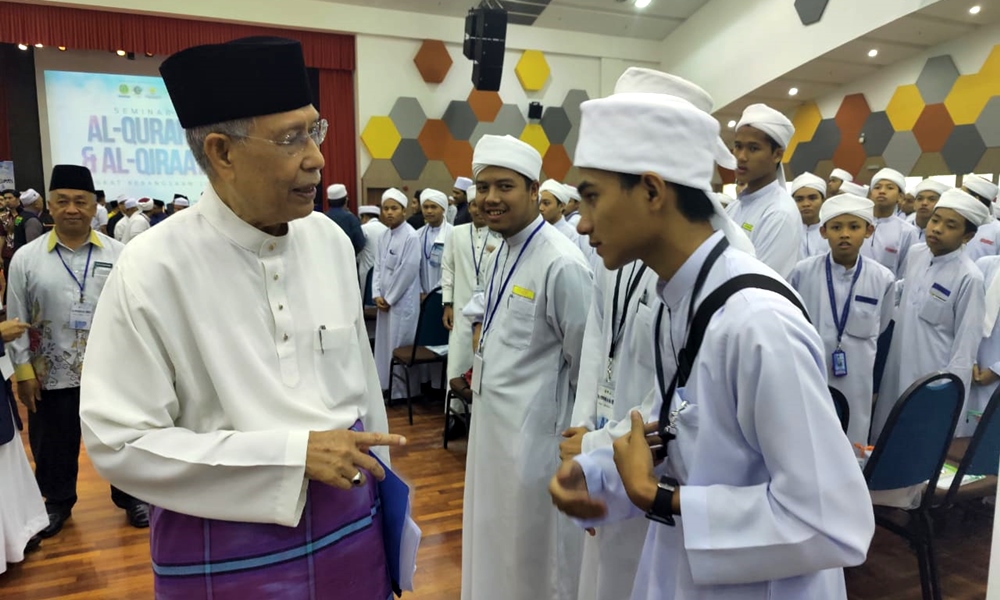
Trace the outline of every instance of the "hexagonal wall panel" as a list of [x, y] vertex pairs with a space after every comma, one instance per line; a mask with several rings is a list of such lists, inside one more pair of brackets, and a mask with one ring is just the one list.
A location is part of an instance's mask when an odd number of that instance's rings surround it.
[[550, 143], [541, 125], [537, 124], [527, 124], [519, 136], [522, 141], [523, 141], [535, 148], [541, 156], [544, 156], [548, 150]]
[[912, 129], [924, 108], [925, 104], [916, 85], [905, 85], [897, 87], [886, 108], [886, 113], [895, 131], [907, 131]]
[[877, 111], [870, 114], [861, 129], [861, 133], [865, 136], [864, 149], [867, 156], [877, 156], [882, 154], [894, 132], [892, 125], [885, 111]]
[[858, 172], [862, 166], [866, 158], [865, 149], [856, 137], [844, 137], [839, 145], [833, 155], [833, 163], [846, 170], [852, 173]]
[[579, 125], [581, 118], [581, 114], [580, 105], [585, 101], [589, 100], [589, 96], [585, 90], [578, 89], [568, 90], [566, 97], [562, 103], [562, 107], [566, 113], [572, 125], [575, 127]]
[[451, 176], [456, 178], [462, 176], [470, 177], [472, 173], [472, 165], [473, 149], [468, 141], [451, 139], [446, 145], [444, 162]]
[[923, 101], [927, 104], [943, 103], [959, 76], [959, 72], [950, 55], [934, 56], [927, 60], [916, 82], [917, 87], [921, 94]]
[[566, 139], [572, 128], [572, 125], [566, 112], [562, 107], [555, 107], [551, 106], [546, 108], [544, 113], [540, 121], [540, 124], [544, 130], [549, 141], [554, 144], [562, 144]]
[[910, 172], [922, 153], [920, 146], [913, 132], [911, 131], [897, 131], [887, 145], [882, 155], [886, 165], [901, 172], [905, 175]]
[[550, 69], [542, 52], [535, 50], [525, 50], [515, 66], [515, 73], [523, 89], [527, 91], [537, 91], [543, 88], [550, 75]]
[[468, 140], [477, 124], [477, 117], [467, 101], [451, 101], [446, 109], [442, 118], [449, 130], [453, 138], [457, 140]]
[[941, 151], [950, 173], [965, 173], [973, 171], [987, 149], [986, 145], [975, 125], [963, 125], [955, 127]]
[[402, 179], [418, 179], [420, 174], [427, 162], [427, 159], [417, 139], [403, 139], [399, 144], [392, 156], [392, 163]]
[[839, 145], [841, 140], [841, 133], [836, 123], [833, 119], [825, 119], [819, 124], [811, 141], [812, 145], [812, 150], [817, 156], [817, 160], [831, 158]]
[[988, 173], [1000, 171], [1000, 146], [987, 149], [979, 163], [973, 171], [977, 173]]
[[948, 168], [941, 153], [939, 152], [927, 152], [922, 154], [913, 167], [909, 175], [911, 176], [928, 177], [932, 175], [939, 175], [947, 172]]
[[932, 104], [926, 106], [913, 127], [913, 132], [923, 152], [940, 152], [954, 128], [954, 124], [944, 104]]
[[799, 107], [792, 119], [795, 131], [789, 143], [784, 156], [784, 162], [788, 163], [794, 154], [799, 143], [811, 140], [817, 128], [822, 120], [822, 116], [817, 104], [811, 101]]
[[844, 98], [836, 114], [835, 119], [843, 137], [857, 137], [871, 112], [868, 102], [863, 94], [851, 94]]
[[453, 63], [449, 53], [443, 41], [437, 40], [424, 40], [420, 48], [414, 58], [414, 62], [424, 81], [430, 83], [440, 83], [444, 81]]
[[390, 118], [386, 116], [377, 116], [370, 118], [361, 134], [362, 141], [373, 159], [390, 159], [401, 140], [401, 136]]
[[389, 115], [400, 134], [403, 138], [416, 138], [421, 131], [426, 120], [426, 116], [418, 100], [412, 97], [400, 97], [396, 101]]
[[955, 124], [969, 124], [975, 122], [991, 97], [995, 95], [1000, 95], [1000, 83], [993, 78], [982, 73], [971, 75], [963, 75], [958, 78], [944, 102], [952, 119]]
[[820, 153], [817, 145], [812, 141], [807, 141], [799, 143], [791, 160], [789, 161], [788, 166], [792, 174], [796, 176], [808, 171], [814, 171], [819, 161], [823, 158]]
[[449, 171], [445, 163], [439, 160], [432, 160], [427, 162], [419, 177], [419, 184], [423, 187], [430, 187], [449, 193], [453, 180]]
[[795, 0], [794, 6], [803, 25], [810, 25], [819, 22], [828, 3], [828, 0]]
[[483, 135], [512, 135], [516, 137], [523, 131], [526, 124], [525, 118], [521, 110], [517, 105], [511, 104], [504, 104], [492, 122], [479, 122], [475, 127], [469, 140], [474, 146], [481, 139]]
[[975, 125], [979, 132], [983, 140], [988, 147], [1000, 147], [1000, 97], [994, 97], [989, 100], [977, 119]]
[[428, 160], [443, 160], [445, 155], [446, 146], [449, 140], [453, 139], [447, 126], [443, 120], [435, 119], [426, 120], [426, 122], [417, 139], [421, 146]]
[[[860, 175], [862, 172], [870, 184], [870, 178], [878, 171], [887, 166], [885, 160], [881, 157], [874, 157], [874, 156], [866, 159], [862, 167], [858, 172]], [[855, 182], [858, 182], [859, 177], [855, 177]]]
[[490, 122], [494, 120], [504, 104], [498, 92], [473, 89], [467, 99], [467, 101], [479, 122]]
[[543, 159], [543, 169], [548, 177], [563, 181], [572, 165], [572, 162], [564, 146], [560, 144], [553, 144], [548, 149]]

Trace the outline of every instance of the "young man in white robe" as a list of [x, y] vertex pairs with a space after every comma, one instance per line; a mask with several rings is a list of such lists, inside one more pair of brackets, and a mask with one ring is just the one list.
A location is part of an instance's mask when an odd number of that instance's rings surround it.
[[834, 168], [831, 173], [827, 185], [826, 197], [832, 197], [844, 191], [841, 188], [842, 184], [846, 182], [853, 182], [853, 175], [844, 169]]
[[820, 232], [820, 211], [825, 198], [827, 183], [821, 178], [811, 173], [807, 172], [795, 178], [791, 184], [790, 192], [795, 202], [802, 220], [802, 242], [799, 258], [800, 260], [813, 256], [826, 253], [829, 246]]
[[925, 230], [936, 205], [942, 193], [950, 189], [947, 185], [931, 179], [923, 179], [914, 189], [914, 212], [907, 216], [906, 221], [918, 229], [918, 234], [915, 242], [924, 242]]
[[983, 274], [986, 293], [983, 332], [984, 336], [979, 346], [975, 363], [973, 367], [972, 383], [969, 397], [956, 429], [956, 437], [968, 437], [973, 435], [978, 424], [978, 418], [986, 408], [992, 395], [1000, 383], [1000, 310], [1000, 256], [985, 256], [976, 261], [976, 265]]
[[375, 305], [378, 310], [374, 351], [374, 357], [382, 389], [389, 400], [413, 397], [419, 393], [420, 383], [419, 369], [410, 369], [408, 389], [402, 367], [391, 370], [392, 353], [396, 348], [412, 345], [416, 331], [421, 301], [421, 258], [420, 239], [405, 217], [408, 200], [406, 194], [395, 188], [391, 188], [382, 193], [382, 219], [389, 230], [381, 237], [372, 278], [372, 294]]
[[736, 173], [736, 179], [747, 183], [747, 187], [739, 195], [738, 201], [726, 208], [729, 216], [746, 231], [755, 249], [757, 258], [786, 278], [797, 263], [802, 242], [802, 221], [794, 201], [787, 191], [782, 162], [784, 151], [794, 133], [794, 126], [782, 113], [762, 104], [755, 104], [747, 107], [737, 125], [734, 152], [738, 162]]
[[576, 231], [576, 228], [567, 221], [564, 215], [564, 211], [570, 198], [569, 192], [563, 184], [553, 179], [549, 179], [541, 184], [539, 194], [539, 211], [544, 220], [554, 227], [574, 243], [578, 245], [580, 236]]
[[795, 267], [788, 281], [800, 295], [824, 343], [828, 384], [844, 394], [849, 406], [848, 438], [853, 444], [868, 445], [873, 393], [873, 372], [878, 338], [890, 323], [895, 306], [895, 278], [889, 270], [872, 260], [865, 260], [859, 255], [862, 244], [874, 231], [873, 202], [867, 199], [849, 194], [839, 194], [824, 203], [819, 214], [820, 231], [829, 250], [823, 254], [806, 258]]
[[870, 442], [876, 442], [893, 407], [907, 388], [919, 379], [936, 371], [946, 371], [961, 378], [968, 398], [977, 351], [983, 336], [985, 292], [982, 273], [965, 255], [962, 246], [970, 240], [978, 227], [992, 219], [990, 212], [981, 202], [961, 190], [952, 189], [942, 193], [926, 229], [926, 244], [916, 244], [910, 251], [901, 283], [902, 292], [895, 318], [895, 327], [878, 398], [874, 408]]
[[874, 175], [868, 197], [874, 202], [875, 232], [862, 248], [862, 255], [875, 260], [890, 270], [898, 278], [902, 278], [902, 270], [908, 252], [919, 236], [919, 231], [896, 214], [897, 205], [905, 190], [905, 177], [898, 171], [885, 167]]
[[421, 210], [426, 224], [416, 231], [420, 242], [420, 284], [422, 296], [429, 294], [432, 290], [440, 286], [441, 274], [441, 263], [446, 241], [452, 230], [453, 225], [445, 220], [445, 212], [448, 206], [448, 198], [443, 192], [428, 188], [421, 191]]
[[609, 269], [640, 259], [658, 274], [664, 317], [654, 316], [654, 361], [656, 365], [656, 413], [674, 438], [666, 444], [667, 460], [655, 467], [647, 432], [658, 431], [659, 425], [645, 426], [639, 413], [632, 412], [630, 433], [613, 443], [564, 463], [550, 484], [553, 501], [563, 510], [589, 524], [647, 514], [651, 520], [631, 598], [654, 600], [690, 598], [799, 600], [803, 598], [847, 598], [841, 567], [863, 563], [875, 527], [866, 487], [850, 444], [841, 429], [826, 387], [822, 341], [803, 313], [785, 298], [769, 291], [748, 288], [733, 296], [712, 319], [686, 385], [668, 393], [674, 348], [684, 347], [693, 303], [737, 275], [761, 273], [782, 287], [779, 275], [756, 259], [727, 245], [727, 234], [712, 227], [713, 205], [709, 199], [719, 125], [715, 119], [682, 100], [656, 94], [620, 94], [584, 103], [575, 164], [581, 170], [582, 230], [590, 235]]
[[359, 281], [360, 288], [364, 297], [368, 277], [375, 265], [378, 246], [382, 236], [389, 229], [379, 220], [381, 211], [379, 206], [365, 205], [358, 208], [362, 231], [365, 236], [366, 242], [357, 258]]
[[478, 199], [485, 212], [489, 228], [505, 237], [503, 244], [489, 256], [485, 269], [484, 292], [473, 296], [465, 312], [476, 324], [474, 336], [479, 346], [473, 360], [472, 386], [474, 399], [466, 465], [462, 551], [462, 600], [576, 600], [584, 533], [553, 507], [547, 492], [548, 477], [558, 465], [560, 435], [570, 424], [592, 284], [590, 267], [576, 246], [544, 221], [538, 212], [538, 180], [542, 160], [536, 149], [511, 136], [486, 135], [477, 143], [472, 161]]
[[[966, 254], [974, 263], [984, 256], [994, 256], [1000, 254], [1000, 221], [993, 218], [978, 229], [975, 236], [966, 246]], [[998, 193], [998, 187], [984, 178], [970, 174], [964, 177], [962, 189], [983, 203], [991, 212]]]
[[564, 214], [567, 221], [575, 228], [579, 222], [580, 218], [579, 211], [579, 204], [581, 200], [577, 187], [564, 183], [569, 197], [564, 208]]

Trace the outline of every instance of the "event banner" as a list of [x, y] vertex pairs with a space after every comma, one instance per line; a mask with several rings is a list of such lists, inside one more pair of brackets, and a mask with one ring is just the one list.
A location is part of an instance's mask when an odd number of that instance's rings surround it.
[[45, 70], [44, 77], [52, 164], [77, 164], [87, 166], [93, 172], [96, 188], [104, 190], [110, 200], [120, 195], [163, 199], [169, 202], [177, 192], [195, 201], [207, 182], [186, 143], [183, 129], [179, 123], [162, 80], [156, 77]]
[[12, 161], [0, 161], [0, 190], [15, 189], [14, 164]]

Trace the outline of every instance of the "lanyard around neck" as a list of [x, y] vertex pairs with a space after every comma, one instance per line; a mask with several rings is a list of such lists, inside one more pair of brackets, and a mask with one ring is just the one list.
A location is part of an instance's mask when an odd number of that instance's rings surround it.
[[85, 286], [90, 267], [90, 263], [94, 246], [91, 242], [89, 245], [87, 259], [84, 273], [82, 281], [78, 278], [66, 262], [62, 255], [57, 242], [55, 250], [67, 272], [68, 272], [78, 286], [80, 293], [80, 302], [84, 303], [84, 296]]
[[833, 284], [832, 271], [832, 261], [830, 255], [827, 255], [825, 266], [826, 270], [827, 285], [833, 320], [837, 333], [837, 343], [839, 348], [849, 315], [851, 300], [854, 293], [855, 286], [860, 276], [862, 268], [862, 258], [860, 254], [858, 257], [855, 272], [841, 313], [838, 321], [838, 316], [836, 296]]
[[[487, 332], [492, 324], [501, 300], [516, 270], [523, 255], [535, 236], [542, 228], [545, 224], [544, 219], [531, 233], [521, 248], [510, 270], [502, 281], [501, 286], [495, 298], [493, 292], [496, 274], [499, 264], [498, 260], [494, 260], [494, 268], [490, 280], [489, 290], [487, 298], [488, 302], [486, 309], [486, 319], [482, 326], [481, 339], [485, 339]], [[507, 243], [505, 239], [502, 245]]]

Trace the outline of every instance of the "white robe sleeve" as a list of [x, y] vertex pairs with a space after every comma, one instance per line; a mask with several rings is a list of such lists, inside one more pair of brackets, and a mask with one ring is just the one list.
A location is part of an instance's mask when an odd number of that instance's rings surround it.
[[[582, 445], [582, 452], [587, 453], [602, 447], [610, 447], [617, 439], [630, 433], [631, 429], [631, 416], [618, 420], [610, 420], [602, 429], [585, 434]], [[657, 392], [654, 386], [645, 397], [638, 408], [645, 422], [651, 422], [657, 419], [659, 414], [653, 415], [654, 405], [658, 410]]]
[[[793, 318], [791, 305], [781, 311], [766, 309], [740, 316], [744, 323], [727, 342], [718, 366], [737, 393], [737, 417], [744, 440], [762, 456], [768, 471], [756, 486], [686, 485], [680, 488], [684, 540], [694, 582], [699, 585], [717, 585], [782, 579], [822, 570], [864, 563], [874, 528], [874, 517], [867, 487], [849, 442], [840, 427], [826, 387], [825, 367], [817, 334], [800, 318]], [[781, 352], [775, 351], [773, 340], [782, 340]]]
[[594, 278], [592, 298], [582, 343], [580, 372], [571, 423], [572, 427], [586, 427], [592, 434], [596, 427], [595, 419], [597, 404], [597, 388], [601, 375], [604, 371], [605, 347], [603, 304], [603, 283], [608, 280], [599, 273]]
[[960, 377], [964, 383], [967, 399], [969, 394], [972, 380], [972, 366], [976, 361], [979, 345], [983, 337], [983, 325], [985, 309], [985, 290], [982, 277], [967, 277], [959, 289], [955, 304], [954, 321], [956, 328], [948, 365], [944, 370]]
[[901, 277], [905, 272], [906, 259], [909, 254], [910, 248], [919, 241], [919, 230], [913, 226], [904, 226], [902, 229], [897, 266], [898, 272], [894, 274], [897, 278]]
[[615, 523], [643, 515], [642, 511], [631, 502], [627, 495], [621, 478], [614, 461], [614, 451], [611, 445], [600, 447], [575, 457], [574, 460], [581, 465], [584, 473], [589, 495], [604, 502], [607, 509], [605, 516], [598, 519], [590, 520], [573, 519], [583, 528], [592, 527]]
[[454, 234], [454, 230], [445, 240], [442, 254], [441, 275], [440, 283], [442, 298], [442, 302], [446, 304], [453, 302], [453, 297], [455, 270], [455, 253], [454, 248], [456, 240], [453, 240]]
[[796, 264], [799, 255], [802, 230], [801, 222], [794, 214], [781, 212], [773, 214], [771, 218], [757, 224], [753, 243], [757, 258], [773, 269], [784, 278], [788, 277]]
[[584, 331], [586, 326], [593, 283], [590, 268], [571, 258], [567, 258], [554, 262], [546, 280], [546, 320], [561, 341], [563, 357], [569, 366], [570, 398], [574, 399], [580, 365]]
[[[23, 323], [31, 324], [31, 312], [28, 304], [27, 289], [27, 280], [28, 274], [24, 264], [27, 257], [24, 253], [19, 257], [15, 254], [11, 262], [7, 283], [7, 319], [18, 319]], [[14, 366], [31, 364], [30, 345], [30, 335], [20, 335], [17, 339], [7, 343], [10, 353], [11, 360]]]
[[400, 261], [394, 272], [394, 276], [391, 281], [381, 283], [384, 300], [391, 306], [395, 306], [403, 297], [411, 285], [417, 280], [421, 272], [421, 251], [419, 247], [419, 238], [411, 235], [404, 243], [400, 249], [401, 256]]
[[382, 297], [381, 286], [381, 279], [380, 274], [384, 250], [383, 245], [387, 248], [389, 243], [391, 243], [392, 230], [387, 230], [379, 238], [375, 252], [375, 262], [372, 268], [372, 299]]

